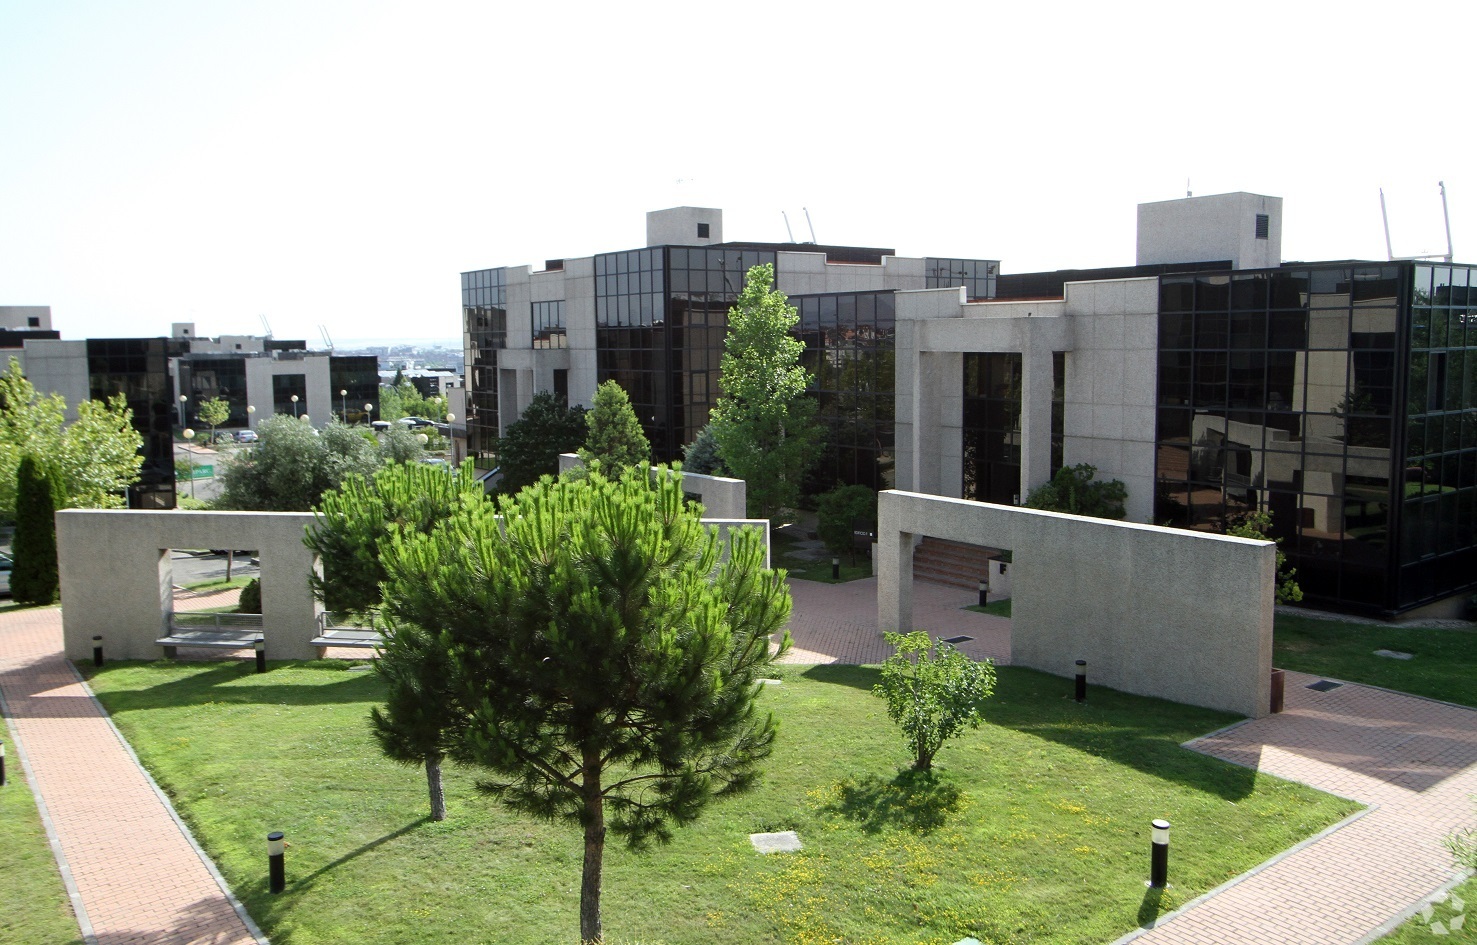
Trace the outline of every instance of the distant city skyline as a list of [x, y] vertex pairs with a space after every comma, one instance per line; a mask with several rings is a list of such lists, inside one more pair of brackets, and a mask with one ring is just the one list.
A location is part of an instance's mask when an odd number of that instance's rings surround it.
[[646, 211], [684, 204], [722, 208], [727, 239], [781, 242], [793, 236], [822, 242], [893, 247], [901, 254], [1001, 259], [1003, 272], [1132, 264], [1137, 203], [1240, 190], [1283, 197], [1285, 259], [1386, 258], [1378, 189], [1385, 188], [1395, 255], [1446, 252], [1437, 180], [1447, 183], [1456, 260], [1477, 260], [1477, 177], [1472, 168], [1473, 123], [1453, 117], [1449, 91], [1470, 87], [1465, 58], [1431, 36], [1468, 34], [1477, 17], [1470, 4], [1434, 3], [1371, 21], [1321, 4], [1242, 3], [1233, 9], [1155, 2], [1073, 8], [917, 5], [892, 13], [756, 1], [741, 10], [653, 1], [640, 9], [577, 5], [554, 16], [538, 6], [336, 0], [216, 5], [174, 0], [87, 6], [13, 0], [0, 7], [0, 305], [49, 305], [63, 337], [168, 334], [170, 322], [193, 321], [203, 334], [261, 334], [263, 315], [280, 338], [375, 337], [461, 335], [458, 272], [642, 246]]

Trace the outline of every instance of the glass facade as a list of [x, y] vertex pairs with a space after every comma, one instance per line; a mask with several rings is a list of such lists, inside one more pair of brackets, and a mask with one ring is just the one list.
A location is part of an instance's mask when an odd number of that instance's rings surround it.
[[681, 450], [703, 428], [718, 394], [717, 379], [727, 325], [727, 313], [741, 291], [746, 271], [754, 265], [775, 262], [775, 252], [717, 247], [664, 246], [594, 256], [598, 383], [614, 379], [625, 389], [659, 462], [680, 458]]
[[505, 269], [499, 268], [461, 273], [464, 334], [464, 349], [466, 353], [467, 423], [469, 454], [479, 468], [490, 468], [495, 459], [495, 450], [498, 437], [498, 351], [506, 347], [507, 326]]
[[[366, 423], [378, 417], [380, 380], [378, 373], [378, 359], [374, 356], [347, 356], [331, 355], [330, 360], [330, 386], [334, 409], [342, 421], [348, 423]], [[365, 405], [371, 405], [371, 409], [366, 414]], [[444, 418], [429, 418], [439, 421]]]
[[812, 387], [819, 402], [818, 417], [825, 427], [825, 449], [809, 483], [815, 491], [826, 491], [837, 483], [862, 484], [878, 490], [894, 487], [894, 460], [895, 297], [891, 291], [796, 295], [788, 299], [799, 311], [799, 336], [806, 346], [801, 362], [813, 377]]
[[1219, 532], [1236, 513], [1266, 510], [1305, 594], [1313, 600], [1372, 610], [1397, 612], [1477, 583], [1477, 421], [1477, 378], [1468, 339], [1470, 269], [1459, 267], [1391, 263], [1292, 265], [1273, 270], [1161, 276], [1156, 521]]
[[963, 498], [1003, 504], [1012, 504], [1019, 501], [1021, 466], [1022, 356], [1018, 353], [965, 353], [963, 359]]
[[999, 263], [993, 260], [956, 259], [927, 257], [925, 261], [925, 288], [944, 288], [964, 285], [969, 301], [996, 298], [996, 285]]
[[562, 300], [554, 301], [537, 301], [531, 303], [531, 326], [532, 348], [539, 349], [566, 348], [567, 344], [564, 316], [564, 304]]
[[230, 406], [230, 416], [221, 426], [246, 426], [248, 422], [245, 359], [239, 355], [223, 354], [193, 354], [177, 363], [181, 391], [189, 397], [187, 424], [199, 424], [195, 412], [201, 402], [217, 398], [224, 400]]
[[307, 391], [305, 374], [278, 374], [272, 376], [273, 413], [290, 415], [295, 417], [307, 412]]
[[130, 338], [126, 339], [90, 339], [86, 342], [91, 399], [104, 400], [121, 393], [126, 399], [133, 416], [133, 425], [143, 438], [142, 451], [144, 459], [140, 472], [140, 481], [129, 489], [128, 507], [138, 509], [169, 509], [175, 506], [173, 431], [178, 413], [167, 361], [186, 353], [188, 343], [164, 338]]

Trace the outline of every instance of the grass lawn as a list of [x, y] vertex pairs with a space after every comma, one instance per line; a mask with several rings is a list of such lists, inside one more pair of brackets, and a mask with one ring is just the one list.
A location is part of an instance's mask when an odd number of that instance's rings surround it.
[[0, 727], [6, 746], [6, 785], [0, 789], [0, 850], [4, 851], [5, 864], [3, 878], [0, 882], [0, 942], [31, 943], [38, 945], [82, 945], [82, 938], [21, 765], [8, 724]]
[[[1464, 705], [1477, 707], [1477, 630], [1409, 627], [1396, 625], [1378, 625], [1319, 619], [1280, 613], [1275, 618], [1273, 665], [1282, 668], [1369, 684]], [[1413, 654], [1413, 659], [1403, 660], [1375, 656], [1373, 651], [1381, 649]]]
[[216, 591], [243, 587], [251, 581], [253, 577], [233, 577], [230, 581], [220, 578], [183, 585], [184, 590], [194, 592], [203, 592]]
[[[1477, 875], [1454, 887], [1451, 893], [1460, 900], [1463, 907], [1459, 912], [1450, 900], [1434, 905], [1429, 920], [1420, 913], [1408, 920], [1393, 932], [1378, 941], [1395, 945], [1428, 945], [1441, 933], [1433, 930], [1434, 923], [1439, 922], [1451, 937], [1440, 940], [1458, 943], [1477, 940]], [[1463, 915], [1461, 931], [1457, 932], [1450, 931], [1449, 924], [1453, 918]]]
[[[1085, 707], [1073, 703], [1062, 680], [1023, 669], [1003, 668], [988, 724], [943, 748], [933, 781], [900, 776], [904, 746], [870, 689], [878, 677], [875, 667], [783, 667], [783, 684], [766, 687], [761, 703], [781, 721], [779, 740], [756, 791], [715, 805], [669, 845], [641, 855], [609, 846], [604, 881], [606, 938], [613, 943], [952, 943], [970, 934], [984, 942], [1108, 941], [1226, 880], [1356, 809], [1351, 803], [1183, 750], [1178, 743], [1233, 720], [1225, 714], [1097, 689]], [[448, 821], [430, 823], [422, 772], [386, 762], [373, 748], [365, 717], [382, 690], [374, 674], [330, 661], [279, 664], [262, 676], [243, 663], [111, 663], [90, 673], [96, 692], [260, 924], [278, 944], [576, 941], [581, 838], [577, 827], [516, 818], [475, 793], [473, 772], [448, 771]], [[1146, 890], [1149, 821], [1156, 816], [1175, 824], [1170, 890], [1161, 896]], [[278, 828], [288, 835], [288, 891], [267, 895], [264, 835]], [[804, 852], [764, 857], [753, 852], [748, 833], [799, 830]]]
[[872, 576], [871, 561], [864, 555], [855, 555], [856, 564], [852, 564], [852, 555], [841, 555], [840, 579], [832, 579], [832, 570], [829, 553], [820, 560], [804, 557], [800, 554], [794, 539], [781, 532], [772, 532], [771, 557], [771, 567], [785, 569], [791, 577], [828, 584], [844, 583]]
[[978, 605], [971, 605], [964, 608], [969, 611], [1010, 618], [1012, 598], [1001, 600], [993, 601], [982, 607]]

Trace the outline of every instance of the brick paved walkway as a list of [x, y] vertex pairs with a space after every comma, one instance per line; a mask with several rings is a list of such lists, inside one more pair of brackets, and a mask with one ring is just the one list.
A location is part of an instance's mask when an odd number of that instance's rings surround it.
[[79, 923], [98, 945], [249, 945], [259, 941], [236, 910], [212, 866], [196, 848], [61, 653], [61, 613], [56, 608], [0, 614], [0, 689], [34, 783], [49, 818], [49, 826], [81, 901]]

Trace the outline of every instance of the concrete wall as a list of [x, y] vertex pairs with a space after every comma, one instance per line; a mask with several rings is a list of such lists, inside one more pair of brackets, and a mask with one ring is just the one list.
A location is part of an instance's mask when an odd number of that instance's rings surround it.
[[[1231, 260], [1235, 269], [1277, 267], [1281, 262], [1282, 198], [1240, 192], [1139, 204], [1138, 209], [1137, 264], [1148, 264]], [[1255, 216], [1264, 213], [1269, 217], [1268, 238], [1257, 239], [1255, 235]]]
[[60, 394], [66, 401], [65, 419], [70, 422], [77, 418], [77, 404], [91, 398], [86, 341], [75, 340], [31, 339], [26, 341], [20, 359], [24, 374], [40, 394]]
[[1087, 659], [1089, 683], [1260, 718], [1269, 708], [1276, 547], [1272, 543], [887, 490], [879, 495], [878, 564], [878, 627], [884, 630], [912, 630], [912, 557], [915, 537], [925, 535], [1013, 550], [1011, 662], [1063, 676], [1073, 675], [1075, 659]]
[[[682, 472], [681, 477], [684, 492], [696, 495], [704, 507], [705, 518], [749, 521], [746, 517], [746, 484], [745, 480]], [[572, 452], [559, 455], [559, 470], [561, 474], [582, 464], [580, 457]]]
[[[50, 306], [0, 306], [0, 328], [22, 331], [52, 330]], [[36, 324], [31, 324], [32, 319], [36, 319]]]
[[72, 660], [90, 659], [93, 635], [102, 634], [106, 656], [117, 659], [159, 659], [162, 651], [153, 641], [165, 633], [172, 608], [170, 548], [234, 548], [259, 550], [264, 633], [270, 659], [312, 659], [317, 653], [308, 643], [316, 633], [317, 615], [322, 609], [311, 593], [307, 578], [318, 565], [303, 541], [305, 530], [313, 521], [312, 513], [264, 512], [210, 512], [107, 510], [63, 510], [56, 514], [65, 651]]
[[[670, 244], [682, 246], [699, 246], [723, 243], [722, 210], [713, 208], [677, 207], [646, 213], [646, 243], [648, 247]], [[698, 235], [698, 226], [701, 222], [709, 225], [708, 234], [705, 238]]]

